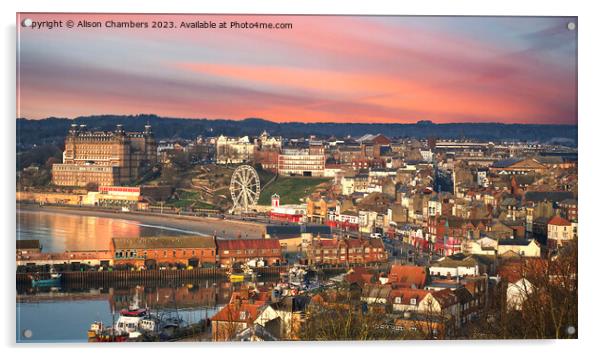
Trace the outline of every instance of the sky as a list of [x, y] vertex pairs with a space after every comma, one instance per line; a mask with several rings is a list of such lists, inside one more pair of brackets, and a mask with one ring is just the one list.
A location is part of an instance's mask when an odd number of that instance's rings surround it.
[[[461, 122], [481, 122], [563, 124], [577, 124], [577, 30], [570, 31], [566, 25], [577, 18], [559, 17], [427, 17], [196, 15], [35, 14], [17, 14], [17, 116], [32, 119], [108, 114], [156, 114], [164, 117], [226, 119], [261, 118], [275, 122], [406, 123], [428, 120], [438, 123]], [[142, 29], [107, 28], [107, 21], [133, 22], [173, 21], [173, 29], [148, 28]], [[292, 29], [265, 29], [231, 28], [231, 22], [291, 23]], [[203, 29], [182, 28], [181, 24], [197, 21], [226, 22], [227, 28]], [[63, 21], [63, 27], [37, 28], [21, 26], [23, 19], [35, 21]], [[79, 27], [78, 21], [101, 22], [102, 27]], [[74, 21], [73, 29], [66, 26], [68, 19]]]

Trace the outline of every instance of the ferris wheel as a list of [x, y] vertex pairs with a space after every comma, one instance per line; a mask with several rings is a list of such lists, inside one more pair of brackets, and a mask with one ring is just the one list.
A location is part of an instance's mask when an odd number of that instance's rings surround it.
[[255, 169], [248, 165], [242, 165], [237, 167], [232, 176], [230, 184], [230, 191], [233, 203], [233, 212], [248, 212], [252, 206], [256, 205], [259, 199], [260, 193], [260, 179]]

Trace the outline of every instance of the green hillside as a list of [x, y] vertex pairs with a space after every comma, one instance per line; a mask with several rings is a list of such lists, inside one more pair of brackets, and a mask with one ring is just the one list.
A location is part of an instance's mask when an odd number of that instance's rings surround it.
[[275, 181], [263, 190], [262, 190], [259, 201], [259, 205], [271, 205], [271, 196], [275, 193], [279, 194], [281, 204], [297, 204], [301, 202], [300, 199], [304, 198], [314, 191], [318, 185], [331, 181], [329, 178], [299, 177], [278, 177]]

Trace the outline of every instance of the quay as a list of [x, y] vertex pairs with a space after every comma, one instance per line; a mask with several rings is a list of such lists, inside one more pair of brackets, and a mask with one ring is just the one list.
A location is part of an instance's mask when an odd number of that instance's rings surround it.
[[[229, 268], [214, 267], [204, 268], [200, 268], [173, 270], [132, 270], [78, 271], [68, 271], [62, 272], [62, 278], [61, 282], [67, 285], [85, 285], [91, 283], [100, 285], [101, 284], [126, 283], [131, 282], [144, 284], [159, 280], [164, 281], [191, 281], [199, 279], [216, 278], [225, 278]], [[287, 272], [291, 266], [285, 265], [278, 266], [258, 267], [253, 270], [263, 277], [275, 277], [280, 275], [280, 273]], [[331, 266], [319, 268], [319, 272], [327, 275], [346, 272], [350, 266], [339, 265], [341, 266]], [[30, 277], [33, 273], [19, 272], [15, 274], [17, 285], [24, 285], [32, 283]], [[383, 266], [373, 265], [369, 265], [365, 268], [379, 270]], [[45, 278], [49, 278], [49, 273], [45, 272], [39, 272], [40, 277]]]
[[112, 251], [108, 250], [85, 251], [69, 251], [57, 253], [24, 253], [16, 255], [16, 266], [34, 266], [57, 265], [76, 265], [109, 266], [113, 265]]

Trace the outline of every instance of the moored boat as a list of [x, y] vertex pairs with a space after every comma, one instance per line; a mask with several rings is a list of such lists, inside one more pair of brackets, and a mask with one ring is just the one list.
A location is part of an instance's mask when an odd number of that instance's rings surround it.
[[233, 273], [229, 275], [229, 280], [232, 282], [243, 282], [245, 278], [245, 275], [243, 274], [239, 274]]
[[39, 274], [34, 275], [30, 275], [30, 276], [32, 283], [32, 287], [37, 287], [56, 286], [60, 284], [61, 280], [62, 274], [58, 273], [53, 269], [51, 269], [50, 272], [50, 278], [41, 278]]
[[172, 338], [178, 329], [185, 327], [183, 320], [177, 317], [167, 316], [160, 314], [153, 314], [146, 308], [139, 307], [138, 300], [137, 293], [127, 309], [120, 310], [118, 320], [110, 327], [105, 327], [102, 322], [96, 322], [92, 323], [88, 332], [88, 338], [89, 342], [112, 342], [135, 341], [143, 341], [168, 340]]

